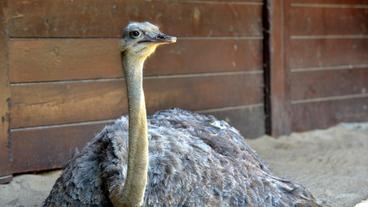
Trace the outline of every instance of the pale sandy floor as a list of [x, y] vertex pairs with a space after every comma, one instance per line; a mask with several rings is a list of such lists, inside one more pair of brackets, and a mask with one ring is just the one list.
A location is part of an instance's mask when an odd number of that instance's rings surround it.
[[[266, 136], [259, 139], [249, 141], [250, 144], [269, 165], [276, 175], [294, 180], [306, 186], [323, 203], [327, 206], [338, 207], [352, 207], [363, 200], [368, 198], [368, 123], [363, 124], [350, 124], [342, 125], [326, 130], [320, 130], [304, 133], [297, 133], [277, 139], [271, 138]], [[10, 184], [4, 185], [0, 185], [0, 207], [16, 206], [18, 207], [22, 206], [26, 207], [39, 206], [50, 190], [60, 171], [56, 171], [37, 175], [26, 175], [16, 176]], [[368, 202], [363, 203], [356, 207], [368, 207]]]
[[304, 185], [322, 202], [327, 206], [338, 207], [352, 207], [359, 202], [368, 198], [368, 123], [363, 124], [343, 124], [327, 130], [320, 130], [304, 133], [297, 133], [277, 139], [266, 137], [260, 139], [249, 141], [251, 145], [269, 165], [274, 173], [279, 176], [289, 178]]

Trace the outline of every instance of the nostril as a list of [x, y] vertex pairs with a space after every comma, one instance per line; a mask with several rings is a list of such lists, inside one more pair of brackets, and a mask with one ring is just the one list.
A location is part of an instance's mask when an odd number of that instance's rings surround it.
[[163, 35], [159, 34], [158, 36], [157, 34], [157, 39], [165, 39], [165, 37]]

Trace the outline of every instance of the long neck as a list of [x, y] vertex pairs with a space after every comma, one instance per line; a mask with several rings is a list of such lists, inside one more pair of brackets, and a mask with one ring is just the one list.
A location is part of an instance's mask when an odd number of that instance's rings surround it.
[[122, 60], [124, 68], [127, 88], [128, 96], [129, 124], [129, 138], [128, 161], [127, 175], [122, 191], [122, 197], [115, 202], [113, 201], [114, 206], [134, 207], [141, 206], [143, 202], [146, 184], [147, 183], [148, 165], [148, 145], [147, 124], [145, 100], [143, 89], [143, 69], [144, 59], [131, 57], [128, 55], [122, 54]]

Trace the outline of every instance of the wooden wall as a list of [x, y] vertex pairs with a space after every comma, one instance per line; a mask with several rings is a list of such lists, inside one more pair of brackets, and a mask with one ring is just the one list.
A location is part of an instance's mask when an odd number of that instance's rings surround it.
[[325, 128], [343, 121], [367, 121], [368, 112], [368, 0], [362, 0], [316, 1], [308, 0], [291, 1], [287, 6], [289, 10], [288, 24], [289, 26], [287, 47], [288, 53], [287, 62], [290, 73], [291, 112], [292, 130], [297, 131], [319, 128]]
[[24, 0], [20, 1], [7, 1], [6, 11], [9, 55], [10, 111], [9, 152], [12, 157], [11, 172], [22, 172], [62, 167], [68, 158], [106, 124], [127, 112], [126, 92], [121, 67], [118, 43], [122, 28], [131, 20], [147, 20], [158, 24], [164, 32], [180, 37], [177, 44], [160, 49], [146, 64], [144, 84], [149, 114], [164, 108], [178, 107], [215, 115], [230, 122], [242, 131], [246, 137], [254, 137], [264, 134], [262, 51], [262, 1], [150, 1], [122, 0], [80, 0], [76, 1], [64, 0]]
[[343, 121], [368, 121], [368, 0], [165, 0], [3, 0], [0, 5], [0, 105], [0, 176], [14, 173], [59, 168], [102, 127], [126, 112], [127, 105], [118, 44], [122, 28], [130, 20], [147, 20], [158, 24], [164, 32], [180, 37], [177, 44], [158, 49], [157, 53], [147, 61], [145, 72], [145, 89], [149, 114], [164, 108], [178, 107], [211, 114], [228, 121], [239, 129], [247, 139], [267, 133], [277, 135], [331, 126]]
[[269, 2], [272, 11], [271, 22], [273, 28], [271, 37], [275, 40], [271, 45], [274, 49], [273, 58], [271, 87], [274, 95], [272, 104], [274, 108], [273, 123], [273, 133], [278, 134], [290, 133], [292, 131], [302, 131], [332, 126], [340, 122], [367, 121], [368, 111], [368, 0], [287, 0]]

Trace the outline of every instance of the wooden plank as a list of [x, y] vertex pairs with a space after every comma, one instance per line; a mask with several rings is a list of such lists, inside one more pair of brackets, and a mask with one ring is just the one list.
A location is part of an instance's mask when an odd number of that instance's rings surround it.
[[[10, 161], [11, 157], [8, 156], [12, 153], [9, 152], [8, 139], [9, 135], [8, 133], [10, 117], [9, 116], [9, 104], [8, 106], [10, 95], [8, 75], [8, 38], [6, 32], [6, 21], [4, 16], [4, 12], [7, 8], [7, 4], [6, 1], [0, 1], [0, 177], [9, 175], [10, 171]], [[3, 179], [4, 183], [7, 180]]]
[[116, 80], [111, 81], [85, 82], [60, 83], [48, 84], [16, 85], [11, 88], [12, 97], [11, 108], [11, 128], [15, 128], [35, 126], [78, 122], [100, 120], [114, 118], [126, 111], [127, 105], [125, 98], [126, 90], [122, 81]]
[[33, 171], [37, 171], [49, 169], [62, 168], [65, 164], [78, 150], [80, 151], [87, 142], [99, 131], [103, 128], [105, 124], [99, 124], [89, 124], [72, 126], [50, 127], [11, 131], [11, 135], [14, 141], [13, 145], [14, 151], [14, 158], [12, 170], [16, 173]]
[[322, 0], [293, 0], [292, 3], [303, 3], [308, 4], [312, 3], [314, 4], [321, 5], [330, 4], [331, 6], [343, 4], [351, 5], [360, 4], [368, 4], [368, 0]]
[[[126, 90], [125, 85], [121, 80], [106, 80], [102, 81], [90, 81], [68, 82], [33, 84], [23, 84], [13, 85], [11, 89], [12, 94], [11, 123], [11, 128], [17, 128], [44, 125], [48, 125], [88, 121], [99, 120], [113, 119], [126, 112], [127, 108], [125, 97]], [[157, 78], [146, 79], [145, 83], [146, 99], [149, 113], [164, 108], [179, 107], [194, 110], [252, 104], [257, 104], [262, 102], [262, 74], [251, 74], [238, 73], [230, 75], [214, 75], [191, 77]]]
[[249, 4], [258, 3], [256, 4], [261, 4], [263, 3], [262, 0], [231, 0], [227, 1], [223, 0], [209, 0], [211, 1], [207, 0], [181, 0], [181, 2], [206, 2], [208, 3], [217, 2], [226, 4], [230, 2], [232, 3]]
[[[122, 73], [118, 39], [12, 39], [9, 44], [10, 50], [10, 82], [28, 82], [43, 81], [109, 78], [121, 77]], [[163, 48], [159, 48], [157, 52], [147, 62], [145, 70], [146, 75], [186, 74], [191, 73], [222, 72], [256, 70], [260, 70], [262, 66], [262, 39], [256, 39], [246, 40], [240, 39], [218, 39], [213, 40], [199, 39], [195, 40], [181, 39], [177, 44]]]
[[356, 69], [334, 70], [306, 72], [299, 72], [291, 74], [291, 92], [292, 100], [301, 100], [317, 98], [333, 96], [341, 96], [355, 94], [361, 94], [368, 93], [368, 68], [358, 68]]
[[362, 122], [368, 120], [368, 97], [362, 97], [364, 98], [346, 99], [325, 101], [319, 102], [315, 102], [295, 104], [292, 105], [292, 114], [291, 112], [293, 131], [304, 131], [308, 130], [315, 129], [327, 128], [341, 122]]
[[212, 3], [197, 1], [188, 2], [170, 1], [151, 1], [149, 2], [141, 0], [80, 0], [76, 1], [62, 0], [39, 0], [35, 1], [9, 1], [9, 10], [8, 14], [9, 22], [9, 33], [11, 37], [119, 37], [121, 33], [121, 27], [125, 25], [130, 21], [150, 21], [162, 26], [162, 30], [170, 34], [181, 36], [259, 36], [262, 34], [261, 19], [261, 4], [240, 4], [237, 2], [210, 2]]
[[[83, 124], [65, 126], [37, 128], [22, 130], [14, 130], [10, 133], [14, 141], [14, 160], [13, 169], [15, 173], [43, 170], [57, 168], [62, 168], [66, 162], [70, 159], [77, 149], [81, 150], [85, 143], [89, 141], [96, 133], [102, 129], [105, 124], [101, 123]], [[212, 114], [219, 118], [225, 119], [239, 129], [243, 133], [245, 137], [256, 137], [264, 134], [263, 106], [259, 106], [257, 107], [252, 107], [211, 112], [206, 112]]]
[[323, 67], [332, 66], [347, 65], [351, 66], [364, 64], [368, 64], [368, 39], [302, 39], [304, 40], [299, 39], [297, 40], [291, 40], [289, 46], [290, 54], [288, 57], [289, 63], [289, 67], [292, 69], [296, 68]]
[[307, 7], [297, 7], [290, 9], [290, 34], [293, 35], [359, 35], [368, 35], [368, 4], [367, 7], [358, 9], [354, 8], [329, 8]]
[[30, 39], [11, 39], [9, 44], [10, 78], [10, 82], [27, 82], [42, 81], [87, 79], [108, 78], [121, 77], [122, 72], [121, 59], [119, 50], [118, 39]]
[[268, 86], [265, 91], [266, 93], [266, 113], [269, 113], [266, 117], [269, 127], [267, 133], [277, 136], [290, 133], [291, 132], [289, 114], [289, 87], [288, 83], [289, 73], [285, 57], [290, 53], [286, 50], [288, 42], [285, 40], [288, 35], [288, 28], [279, 25], [288, 25], [288, 19], [289, 1], [277, 1], [269, 0], [267, 3], [267, 7], [265, 20], [269, 20], [266, 24], [269, 28], [269, 34], [264, 35], [267, 37], [265, 51], [265, 57], [270, 64], [265, 69], [266, 81], [265, 85]]

